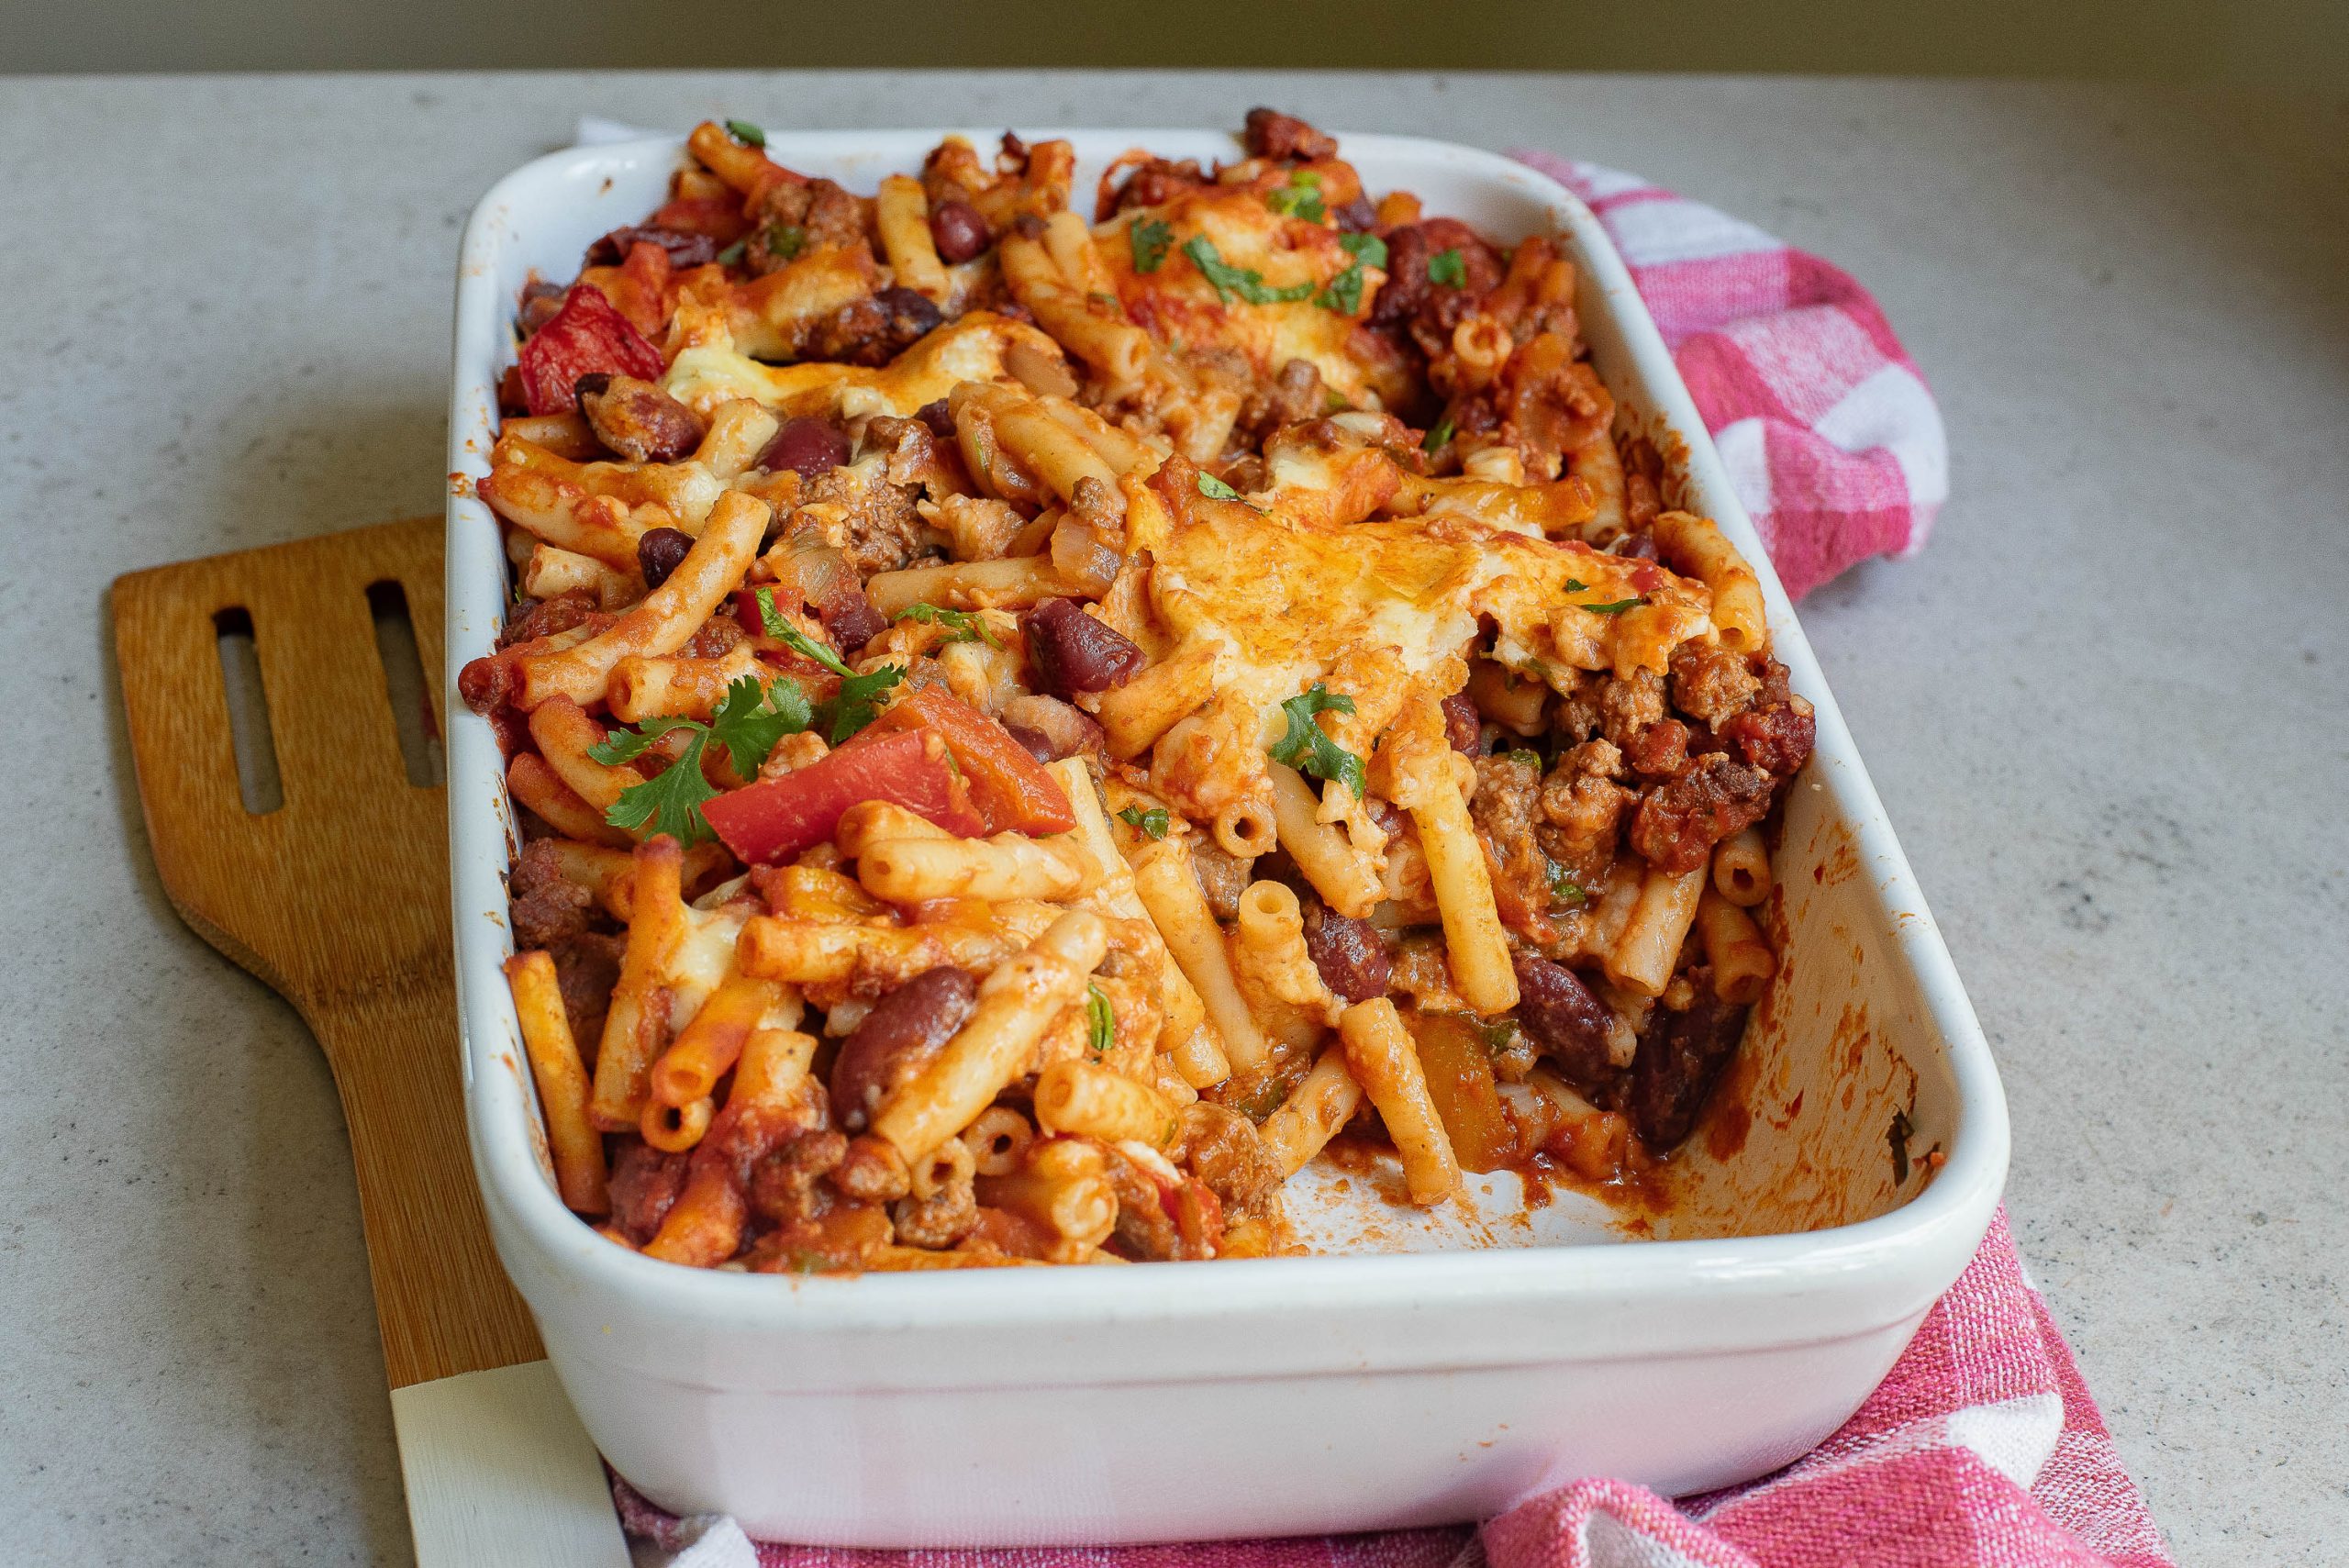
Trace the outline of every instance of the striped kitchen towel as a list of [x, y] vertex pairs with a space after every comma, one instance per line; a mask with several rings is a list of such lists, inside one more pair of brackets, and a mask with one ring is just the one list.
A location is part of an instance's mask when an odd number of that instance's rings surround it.
[[1909, 555], [1923, 546], [1947, 490], [1947, 445], [1940, 414], [1923, 380], [1871, 295], [1842, 271], [1735, 217], [1613, 170], [1521, 149], [1511, 155], [1564, 184], [1592, 207], [1626, 261], [1790, 597], [1797, 598], [1871, 555]]
[[1933, 1308], [1884, 1384], [1843, 1427], [1799, 1462], [1752, 1484], [1675, 1503], [1620, 1479], [1585, 1478], [1528, 1501], [1481, 1527], [1158, 1546], [885, 1551], [751, 1542], [729, 1519], [675, 1519], [615, 1481], [621, 1519], [646, 1559], [671, 1568], [2175, 1568], [2042, 1299], [2024, 1275], [2002, 1212], [1967, 1269]]

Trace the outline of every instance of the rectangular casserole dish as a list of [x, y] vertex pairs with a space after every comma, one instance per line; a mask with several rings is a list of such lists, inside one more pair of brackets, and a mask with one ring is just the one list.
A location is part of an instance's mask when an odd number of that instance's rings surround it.
[[[1621, 1215], [1575, 1191], [1529, 1207], [1513, 1175], [1475, 1178], [1475, 1208], [1431, 1218], [1382, 1202], [1372, 1183], [1311, 1170], [1290, 1189], [1298, 1231], [1329, 1255], [1194, 1264], [791, 1278], [676, 1268], [612, 1246], [566, 1211], [554, 1190], [501, 962], [510, 950], [504, 877], [516, 833], [491, 726], [461, 707], [451, 715], [449, 776], [457, 964], [471, 1142], [497, 1247], [590, 1433], [618, 1473], [669, 1509], [731, 1513], [757, 1538], [881, 1547], [1160, 1540], [1362, 1529], [1475, 1518], [1576, 1475], [1617, 1474], [1674, 1495], [1732, 1484], [1785, 1464], [1836, 1428], [1867, 1396], [1985, 1235], [2009, 1151], [2005, 1102], [1980, 1029], [1817, 666], [1655, 328], [1597, 219], [1563, 187], [1496, 154], [1419, 139], [1346, 135], [1341, 149], [1373, 192], [1400, 188], [1507, 242], [1541, 230], [1563, 235], [1580, 271], [1579, 315], [1597, 366], [1631, 424], [1668, 455], [1668, 499], [1714, 517], [1761, 573], [1778, 655], [1817, 710], [1817, 752], [1788, 799], [1770, 911], [1783, 966], [1705, 1120], [1673, 1163], [1664, 1207]], [[682, 142], [669, 137], [553, 154], [513, 172], [482, 199], [465, 232], [458, 284], [448, 530], [448, 677], [491, 643], [509, 596], [496, 521], [464, 483], [485, 473], [518, 291], [530, 273], [567, 277], [588, 241], [658, 206]], [[915, 169], [942, 131], [769, 133], [776, 160], [868, 193], [885, 172]], [[1237, 155], [1230, 137], [1200, 130], [1030, 132], [1074, 142], [1080, 191], [1128, 147], [1207, 161]]]

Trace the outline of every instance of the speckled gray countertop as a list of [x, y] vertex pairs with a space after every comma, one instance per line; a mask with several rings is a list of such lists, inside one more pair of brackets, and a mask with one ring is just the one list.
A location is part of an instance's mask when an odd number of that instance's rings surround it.
[[671, 126], [725, 112], [775, 125], [1230, 123], [1261, 100], [1333, 126], [1553, 148], [1644, 174], [1823, 252], [1873, 287], [1939, 395], [1951, 428], [1954, 498], [1920, 559], [1866, 566], [1809, 598], [1802, 615], [1999, 1054], [2014, 1113], [2011, 1208], [2023, 1250], [2182, 1562], [2337, 1563], [2349, 1539], [2349, 103], [2200, 98], [2149, 89], [1731, 79], [997, 75], [597, 76], [17, 81], [0, 83], [0, 341], [9, 345], [0, 385], [0, 638], [18, 806], [0, 951], [0, 1556], [21, 1562], [368, 1562], [405, 1554], [404, 1517], [346, 1145], [328, 1072], [292, 1012], [181, 926], [160, 892], [139, 824], [105, 616], [107, 583], [125, 570], [440, 507], [452, 265], [462, 217], [496, 175], [562, 140], [582, 110]]

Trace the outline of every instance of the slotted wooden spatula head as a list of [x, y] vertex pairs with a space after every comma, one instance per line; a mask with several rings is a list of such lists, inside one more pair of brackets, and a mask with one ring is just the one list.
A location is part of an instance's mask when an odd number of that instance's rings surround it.
[[[159, 872], [175, 907], [212, 944], [285, 995], [317, 1035], [334, 1073], [351, 1133], [382, 1333], [392, 1387], [540, 1358], [537, 1333], [493, 1253], [467, 1150], [453, 996], [445, 798], [441, 786], [409, 782], [368, 595], [396, 584], [410, 612], [436, 735], [442, 713], [440, 521], [420, 518], [134, 573], [117, 580], [112, 595], [117, 644], [141, 800]], [[259, 816], [244, 806], [218, 644], [222, 615], [249, 617], [284, 801]]]

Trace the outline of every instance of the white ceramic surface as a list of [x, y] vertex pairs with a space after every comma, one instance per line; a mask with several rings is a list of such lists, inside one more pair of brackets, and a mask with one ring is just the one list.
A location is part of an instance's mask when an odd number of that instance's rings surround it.
[[[450, 777], [457, 951], [473, 1145], [500, 1252], [538, 1318], [558, 1373], [614, 1466], [667, 1507], [734, 1513], [755, 1536], [876, 1545], [1178, 1539], [1436, 1522], [1488, 1513], [1544, 1483], [1602, 1471], [1680, 1493], [1759, 1474], [1815, 1443], [1864, 1399], [1985, 1232], [2007, 1167], [2006, 1109], [1982, 1034], [1839, 715], [1652, 324], [1595, 219], [1553, 183], [1489, 153], [1425, 140], [1347, 135], [1343, 147], [1374, 190], [1400, 187], [1503, 237], [1556, 228], [1583, 264], [1582, 317], [1598, 367], [1635, 423], [1681, 439], [1676, 492], [1718, 519], [1762, 571], [1779, 655], [1818, 710], [1818, 753], [1789, 803], [1780, 865], [1787, 966], [1722, 1097], [1736, 1104], [1691, 1140], [1680, 1202], [1639, 1246], [1568, 1246], [1625, 1234], [1591, 1203], [1564, 1202], [1514, 1222], [1498, 1190], [1474, 1240], [1535, 1243], [1411, 1251], [1441, 1238], [1352, 1181], [1303, 1205], [1305, 1229], [1360, 1254], [1186, 1265], [791, 1280], [678, 1270], [612, 1248], [562, 1209], [546, 1175], [531, 1095], [501, 975], [510, 820], [489, 727], [462, 710], [451, 716]], [[523, 168], [484, 196], [466, 231], [459, 281], [450, 469], [484, 473], [515, 295], [529, 271], [567, 277], [589, 239], [656, 206], [678, 147], [662, 139], [556, 154]], [[449, 673], [488, 645], [506, 601], [495, 520], [470, 495], [451, 494], [449, 546]], [[920, 160], [937, 131], [775, 135], [774, 156], [861, 189]], [[1230, 139], [1212, 132], [1042, 132], [1076, 141], [1080, 186], [1126, 146], [1199, 158], [1231, 157]], [[1901, 1107], [1946, 1164], [1893, 1181], [1877, 1112]]]

